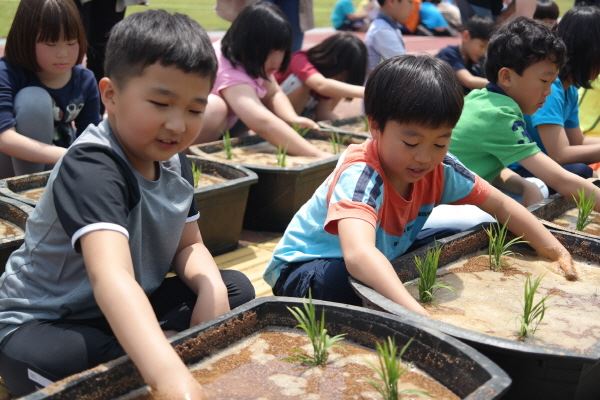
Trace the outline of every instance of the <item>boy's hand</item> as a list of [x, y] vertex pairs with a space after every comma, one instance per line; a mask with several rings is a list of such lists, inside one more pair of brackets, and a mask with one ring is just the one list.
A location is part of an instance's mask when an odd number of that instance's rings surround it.
[[292, 125], [296, 125], [302, 128], [316, 129], [320, 129], [318, 124], [314, 121], [308, 118], [299, 116], [298, 117], [293, 120], [294, 121], [289, 121]]
[[186, 370], [185, 373], [177, 375], [175, 374], [166, 374], [164, 381], [157, 384], [157, 388], [153, 388], [152, 395], [152, 399], [163, 400], [204, 400], [208, 398], [203, 388], [193, 377], [190, 372]]
[[559, 266], [565, 275], [566, 279], [570, 281], [574, 281], [578, 280], [578, 273], [574, 265], [573, 260], [570, 254], [565, 250], [560, 254], [558, 260]]

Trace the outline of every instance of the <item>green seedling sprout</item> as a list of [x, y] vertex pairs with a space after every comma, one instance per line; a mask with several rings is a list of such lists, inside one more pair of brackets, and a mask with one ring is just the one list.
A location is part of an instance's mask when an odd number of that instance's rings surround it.
[[367, 116], [362, 116], [363, 126], [364, 124], [364, 130], [367, 132], [369, 132], [369, 122]]
[[286, 167], [286, 163], [287, 151], [286, 147], [280, 146], [277, 147], [276, 155], [277, 165], [280, 167]]
[[573, 196], [575, 202], [578, 209], [578, 215], [576, 225], [576, 230], [583, 231], [587, 225], [591, 222], [590, 216], [595, 206], [595, 197], [593, 194], [589, 196], [586, 193], [583, 188], [582, 188], [577, 191], [577, 197]]
[[202, 172], [200, 167], [194, 162], [192, 162], [192, 172], [193, 178], [194, 188], [198, 187], [198, 186]]
[[519, 236], [514, 238], [508, 242], [506, 242], [507, 236], [507, 226], [508, 220], [503, 225], [497, 222], [489, 226], [485, 231], [488, 237], [488, 242], [489, 246], [488, 249], [489, 261], [491, 269], [495, 271], [500, 271], [503, 267], [502, 262], [502, 258], [514, 255], [516, 254], [509, 249], [516, 244], [527, 243], [527, 241], [521, 240], [522, 236]]
[[308, 300], [303, 303], [303, 308], [297, 307], [286, 307], [298, 322], [297, 328], [302, 329], [307, 335], [313, 347], [313, 355], [311, 356], [303, 353], [299, 353], [289, 358], [293, 360], [298, 360], [304, 364], [315, 366], [321, 365], [325, 365], [327, 361], [329, 349], [333, 347], [335, 344], [343, 339], [344, 334], [337, 335], [333, 337], [329, 336], [325, 327], [325, 317], [324, 310], [322, 310], [320, 320], [317, 320], [315, 307], [312, 298], [310, 290]]
[[418, 283], [419, 296], [419, 300], [424, 303], [428, 303], [432, 301], [437, 290], [442, 289], [453, 290], [452, 287], [442, 282], [437, 281], [437, 269], [442, 248], [436, 244], [434, 248], [428, 250], [423, 258], [416, 256], [414, 258], [415, 265], [420, 275]]
[[339, 154], [340, 152], [340, 140], [339, 136], [337, 132], [331, 132], [330, 135], [330, 142], [332, 146], [332, 150], [333, 154]]
[[398, 382], [406, 370], [402, 365], [400, 359], [404, 354], [407, 349], [412, 342], [412, 338], [403, 346], [399, 353], [394, 339], [387, 336], [387, 340], [382, 343], [376, 343], [376, 349], [378, 357], [378, 365], [371, 365], [377, 374], [379, 379], [378, 381], [370, 380], [369, 384], [375, 388], [385, 400], [394, 400], [401, 399], [403, 395], [408, 395], [429, 396], [426, 392], [415, 390], [408, 390], [398, 391]]
[[231, 160], [233, 155], [232, 152], [232, 148], [230, 132], [229, 130], [226, 130], [223, 135], [223, 146], [227, 160]]
[[300, 136], [304, 137], [310, 130], [310, 128], [300, 126], [299, 124], [294, 123], [293, 125], [292, 123], [292, 127]]
[[538, 326], [544, 317], [546, 309], [546, 301], [550, 295], [543, 296], [538, 302], [534, 304], [534, 298], [543, 277], [544, 276], [539, 276], [532, 281], [530, 276], [527, 276], [524, 288], [524, 303], [522, 316], [520, 317], [521, 321], [519, 332], [519, 336], [522, 340], [529, 335], [533, 335], [537, 329]]

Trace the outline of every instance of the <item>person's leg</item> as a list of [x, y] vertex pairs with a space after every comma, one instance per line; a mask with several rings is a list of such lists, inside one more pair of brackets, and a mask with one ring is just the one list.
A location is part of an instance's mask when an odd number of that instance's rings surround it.
[[349, 275], [343, 259], [317, 259], [304, 263], [296, 263], [288, 265], [278, 280], [273, 290], [274, 294], [279, 296], [302, 297], [308, 297], [309, 288], [313, 299], [330, 301], [356, 305], [362, 305], [362, 300], [356, 295], [349, 282]]
[[124, 354], [122, 349], [110, 331], [92, 326], [63, 321], [50, 322], [46, 321], [33, 321], [25, 324], [6, 338], [0, 345], [0, 374], [3, 378], [12, 396], [22, 396], [63, 378], [116, 358]]
[[215, 94], [211, 94], [208, 96], [208, 100], [204, 115], [204, 121], [201, 129], [194, 143], [205, 143], [217, 140], [227, 127], [227, 122], [229, 108], [228, 108], [227, 104], [223, 98]]
[[585, 179], [590, 178], [593, 176], [593, 169], [589, 166], [587, 164], [581, 163], [573, 163], [571, 164], [563, 164], [562, 167], [568, 171]]
[[[40, 87], [26, 87], [17, 93], [14, 102], [15, 117], [16, 123], [15, 130], [22, 135], [46, 144], [51, 144], [53, 139], [54, 133], [53, 101], [48, 92]], [[43, 164], [39, 164], [13, 158], [12, 161], [13, 171], [15, 175], [21, 175], [44, 171], [46, 166]]]
[[328, 120], [334, 120], [338, 118], [338, 117], [333, 111], [339, 103], [342, 98], [336, 98], [322, 99], [318, 100], [315, 111], [315, 117], [317, 121]]

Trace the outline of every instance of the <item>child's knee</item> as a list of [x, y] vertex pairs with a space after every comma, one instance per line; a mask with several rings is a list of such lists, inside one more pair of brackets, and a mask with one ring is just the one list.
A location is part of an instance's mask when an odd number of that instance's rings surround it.
[[[52, 136], [53, 128], [55, 119], [59, 119], [61, 115], [55, 115], [53, 100], [47, 91], [38, 87], [26, 87], [18, 92], [14, 101], [14, 108], [16, 124], [16, 131], [27, 136], [31, 135], [36, 139], [50, 144], [52, 137], [46, 138], [48, 135]], [[44, 137], [40, 137], [40, 132], [43, 132]]]

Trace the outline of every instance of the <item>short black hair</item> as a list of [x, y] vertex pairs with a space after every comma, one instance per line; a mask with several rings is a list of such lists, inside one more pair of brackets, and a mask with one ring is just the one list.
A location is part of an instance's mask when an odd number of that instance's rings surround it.
[[479, 39], [485, 41], [489, 41], [490, 37], [491, 37], [495, 30], [495, 25], [494, 21], [490, 18], [486, 18], [478, 16], [472, 16], [466, 23], [463, 27], [463, 31], [468, 31], [471, 39]]
[[81, 63], [86, 52], [87, 44], [85, 31], [77, 8], [74, 1], [70, 0], [20, 0], [18, 7], [6, 40], [5, 57], [10, 64], [21, 67], [34, 73], [41, 70], [36, 58], [36, 42], [55, 42], [61, 40], [61, 33], [66, 40], [77, 40], [79, 45], [79, 51], [76, 63]]
[[380, 130], [384, 130], [387, 122], [391, 120], [401, 123], [414, 123], [433, 128], [444, 126], [454, 127], [460, 117], [463, 105], [463, 91], [452, 69], [446, 62], [428, 55], [403, 55], [388, 59], [378, 65], [370, 74], [366, 84], [364, 101], [366, 114], [376, 122]]
[[328, 78], [344, 72], [347, 72], [345, 82], [356, 85], [363, 85], [365, 80], [367, 65], [367, 50], [364, 42], [353, 34], [348, 32], [342, 32], [329, 37], [319, 44], [311, 48], [307, 52], [307, 56], [309, 60], [322, 75]]
[[205, 30], [196, 22], [184, 14], [176, 13], [172, 14], [162, 10], [148, 10], [143, 12], [131, 14], [113, 27], [106, 47], [104, 67], [105, 74], [119, 85], [124, 85], [129, 78], [142, 75], [145, 68], [156, 63], [166, 67], [174, 66], [187, 73], [194, 73], [209, 78], [212, 86], [216, 77], [217, 61], [215, 53], [210, 40]]
[[556, 33], [564, 42], [566, 46], [567, 56], [567, 61], [559, 73], [561, 80], [570, 80], [572, 84], [580, 87], [589, 88], [591, 87], [590, 79], [594, 79], [593, 74], [597, 75], [600, 71], [600, 8], [593, 6], [579, 6], [570, 9], [567, 13], [564, 14], [559, 23], [555, 28]]
[[277, 50], [285, 52], [280, 71], [285, 71], [289, 63], [292, 39], [291, 26], [285, 16], [277, 6], [268, 2], [259, 2], [243, 9], [227, 31], [222, 40], [221, 47], [223, 56], [235, 66], [241, 65], [251, 77], [268, 79], [264, 70], [264, 64], [271, 51]]
[[541, 20], [548, 19], [557, 20], [560, 14], [559, 6], [554, 1], [550, 0], [546, 0], [544, 1], [537, 1], [536, 8], [532, 19]]
[[492, 36], [489, 42], [485, 66], [486, 78], [493, 83], [497, 82], [499, 69], [506, 67], [513, 70], [520, 75], [531, 65], [544, 60], [548, 60], [561, 68], [565, 61], [566, 51], [563, 41], [546, 26], [540, 22], [524, 17], [519, 17], [500, 27]]

